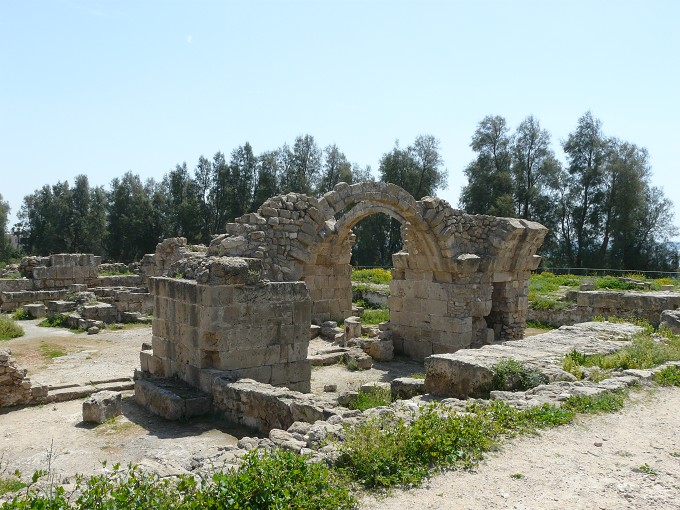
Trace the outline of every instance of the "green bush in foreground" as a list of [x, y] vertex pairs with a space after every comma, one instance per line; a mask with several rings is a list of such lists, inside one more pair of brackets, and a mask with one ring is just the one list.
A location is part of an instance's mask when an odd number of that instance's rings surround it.
[[324, 464], [306, 462], [306, 458], [291, 452], [278, 450], [271, 453], [259, 453], [254, 451], [247, 454], [238, 470], [215, 473], [211, 479], [203, 481], [201, 485], [192, 476], [181, 476], [175, 481], [142, 471], [134, 467], [124, 469], [114, 466], [111, 472], [88, 479], [78, 478], [75, 494], [80, 494], [73, 502], [62, 487], [58, 487], [51, 496], [30, 487], [25, 493], [0, 506], [2, 510], [20, 510], [38, 508], [87, 510], [92, 509], [184, 509], [188, 510], [211, 509], [301, 509], [353, 509], [356, 503], [348, 488], [349, 484]]
[[24, 331], [22, 327], [15, 322], [12, 318], [6, 315], [0, 315], [0, 340], [7, 340], [20, 337], [24, 335]]

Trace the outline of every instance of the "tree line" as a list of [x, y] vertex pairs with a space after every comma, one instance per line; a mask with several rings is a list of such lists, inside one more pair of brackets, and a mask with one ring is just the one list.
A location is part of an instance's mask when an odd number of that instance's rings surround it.
[[[89, 252], [116, 261], [133, 261], [154, 250], [156, 243], [167, 237], [184, 236], [191, 243], [208, 243], [213, 235], [223, 232], [225, 224], [246, 213], [254, 211], [268, 198], [281, 193], [298, 192], [320, 196], [340, 182], [357, 182], [376, 179], [397, 184], [420, 200], [446, 186], [446, 173], [438, 139], [431, 135], [421, 135], [405, 148], [398, 143], [380, 159], [376, 177], [369, 168], [351, 162], [335, 144], [320, 148], [311, 134], [297, 137], [294, 142], [256, 155], [248, 142], [234, 149], [228, 157], [218, 151], [211, 159], [201, 156], [192, 170], [186, 163], [178, 164], [159, 181], [142, 179], [131, 171], [112, 180], [108, 188], [90, 186], [86, 175], [77, 175], [72, 186], [67, 181], [44, 186], [24, 198], [15, 230], [26, 253]], [[674, 270], [678, 267], [677, 250], [667, 241], [678, 233], [673, 224], [672, 204], [660, 188], [652, 185], [648, 150], [603, 133], [600, 121], [589, 112], [579, 118], [575, 129], [560, 143], [564, 164], [556, 157], [549, 132], [531, 115], [512, 131], [502, 116], [488, 116], [480, 121], [469, 144], [477, 156], [464, 170], [468, 182], [462, 189], [458, 206], [468, 213], [515, 217], [540, 222], [550, 229], [541, 251], [545, 265], [555, 267], [588, 267], [648, 270]], [[391, 256], [402, 247], [401, 224], [381, 213], [365, 219], [353, 228], [356, 236], [352, 262], [358, 266], [391, 266]], [[0, 220], [7, 218], [8, 205], [0, 206]]]
[[556, 157], [551, 147], [550, 135], [533, 116], [526, 117], [512, 133], [502, 116], [487, 116], [478, 124], [470, 145], [478, 156], [464, 169], [469, 182], [462, 190], [460, 205], [467, 212], [509, 216], [537, 221], [548, 227], [550, 232], [541, 250], [547, 264], [554, 267], [580, 267], [649, 270], [675, 270], [678, 266], [678, 250], [668, 241], [679, 233], [673, 223], [673, 206], [661, 188], [652, 185], [649, 155], [646, 149], [630, 142], [605, 135], [600, 121], [589, 112], [579, 117], [576, 128], [560, 143], [566, 160], [563, 166]]
[[[26, 253], [42, 255], [64, 252], [80, 252], [93, 253], [115, 261], [133, 261], [154, 250], [157, 242], [168, 237], [184, 236], [191, 243], [208, 243], [213, 235], [223, 232], [225, 224], [246, 213], [254, 211], [269, 197], [289, 191], [321, 196], [340, 182], [352, 183], [371, 179], [371, 169], [354, 163], [334, 144], [321, 149], [311, 135], [296, 137], [293, 146], [288, 145], [256, 155], [248, 142], [234, 149], [228, 158], [219, 151], [211, 159], [201, 156], [192, 171], [186, 163], [178, 164], [158, 181], [151, 179], [144, 181], [131, 171], [113, 179], [107, 189], [102, 186], [90, 186], [87, 175], [78, 175], [72, 184], [66, 181], [44, 186], [25, 197], [18, 214], [19, 222], [14, 228]], [[398, 184], [419, 197], [434, 193], [445, 181], [438, 141], [432, 135], [421, 135], [407, 148], [401, 149], [398, 144], [382, 158], [379, 171], [382, 179]], [[377, 251], [385, 254], [383, 258], [370, 262], [385, 263], [400, 246], [399, 226], [383, 218], [372, 223], [388, 231], [382, 238], [386, 246]], [[366, 240], [374, 229], [365, 226], [359, 237]], [[374, 240], [364, 242], [375, 248]]]

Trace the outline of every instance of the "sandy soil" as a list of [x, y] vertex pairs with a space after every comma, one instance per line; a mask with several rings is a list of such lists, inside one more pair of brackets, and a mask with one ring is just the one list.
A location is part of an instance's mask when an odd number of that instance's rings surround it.
[[515, 439], [485, 461], [474, 472], [449, 472], [435, 477], [419, 490], [397, 491], [385, 498], [365, 497], [362, 506], [370, 510], [404, 508], [437, 509], [680, 509], [680, 388], [635, 393], [623, 412], [580, 419], [576, 424], [545, 431], [540, 436]]

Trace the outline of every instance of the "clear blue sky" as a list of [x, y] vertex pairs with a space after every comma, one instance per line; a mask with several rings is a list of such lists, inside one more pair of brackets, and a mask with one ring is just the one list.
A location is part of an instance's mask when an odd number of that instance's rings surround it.
[[377, 169], [379, 159], [398, 140], [406, 146], [419, 134], [430, 133], [440, 138], [449, 186], [438, 194], [455, 205], [465, 180], [462, 171], [473, 156], [468, 144], [478, 122], [487, 114], [504, 115], [512, 128], [531, 113], [551, 132], [556, 153], [562, 159], [559, 143], [576, 126], [577, 118], [590, 109], [602, 122], [605, 133], [649, 148], [655, 181], [675, 202], [676, 216], [680, 217], [680, 177], [678, 157], [680, 106], [680, 1], [422, 1], [374, 0], [170, 1], [0, 0], [0, 192], [11, 205], [13, 225], [23, 197], [41, 186], [87, 173], [92, 185], [104, 185], [129, 170], [144, 178], [158, 178], [184, 160], [193, 168], [199, 156], [229, 151], [248, 140], [258, 153], [292, 142], [297, 135], [311, 133], [322, 147], [335, 142], [351, 161]]

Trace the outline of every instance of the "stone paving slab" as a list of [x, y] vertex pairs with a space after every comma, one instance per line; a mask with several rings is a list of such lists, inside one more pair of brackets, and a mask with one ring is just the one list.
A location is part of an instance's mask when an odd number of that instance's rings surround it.
[[551, 380], [570, 380], [574, 377], [563, 371], [559, 365], [563, 357], [573, 350], [589, 354], [605, 354], [614, 352], [627, 345], [634, 335], [642, 331], [641, 327], [626, 323], [588, 322], [560, 328], [549, 332], [520, 340], [485, 346], [479, 349], [463, 349], [454, 353], [434, 355], [425, 359], [426, 378], [425, 383], [425, 391], [438, 396], [462, 398], [483, 396], [488, 393], [493, 377], [493, 367], [502, 360], [515, 360], [520, 361], [545, 374]]

